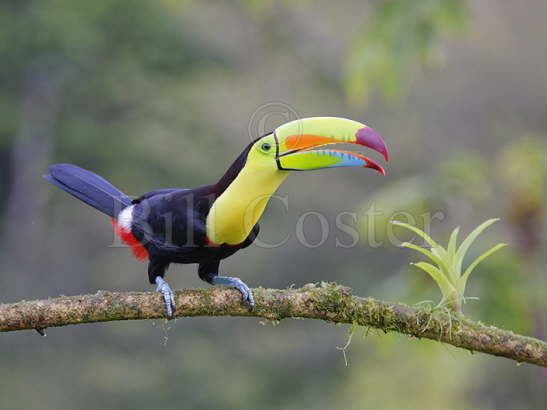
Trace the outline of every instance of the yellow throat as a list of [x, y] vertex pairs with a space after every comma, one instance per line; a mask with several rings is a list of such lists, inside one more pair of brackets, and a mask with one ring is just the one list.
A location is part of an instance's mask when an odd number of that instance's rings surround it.
[[262, 215], [270, 198], [289, 173], [280, 171], [268, 172], [260, 172], [249, 167], [245, 166], [224, 192], [217, 198], [207, 216], [207, 238], [216, 244], [238, 245], [244, 241]]
[[280, 171], [268, 162], [261, 161], [251, 149], [246, 164], [224, 192], [214, 202], [208, 214], [206, 222], [207, 238], [215, 244], [226, 244], [235, 245], [244, 242], [262, 214], [270, 198], [287, 176], [289, 172]]

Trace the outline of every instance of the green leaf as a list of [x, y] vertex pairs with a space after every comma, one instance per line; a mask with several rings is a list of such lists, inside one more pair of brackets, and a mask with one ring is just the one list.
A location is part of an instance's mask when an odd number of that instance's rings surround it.
[[450, 283], [444, 274], [436, 267], [429, 263], [424, 262], [414, 263], [413, 265], [419, 268], [429, 274], [435, 281], [439, 287], [443, 295], [443, 298], [447, 298], [455, 289]]
[[460, 279], [458, 286], [461, 294], [463, 294], [465, 289], [466, 283], [470, 275], [478, 264], [491, 255], [501, 249], [508, 245], [504, 243], [501, 243], [496, 245], [476, 258], [468, 267], [465, 272]]
[[435, 251], [437, 251], [438, 256], [442, 259], [442, 258], [446, 257], [446, 250], [441, 246], [437, 243], [428, 235], [422, 230], [418, 228], [403, 222], [393, 220], [395, 221], [390, 221], [392, 225], [400, 226], [410, 230], [414, 232], [425, 240], [425, 242], [429, 244]]
[[456, 271], [460, 272], [462, 268], [464, 258], [467, 252], [472, 244], [483, 231], [491, 225], [499, 220], [499, 218], [494, 218], [486, 221], [473, 230], [462, 243], [456, 253]]
[[400, 245], [400, 246], [415, 250], [416, 251], [422, 254], [438, 265], [441, 270], [442, 271], [446, 272], [447, 268], [444, 261], [437, 255], [433, 252], [429, 251], [429, 250], [409, 242], [405, 242]]
[[409, 242], [405, 242], [400, 245], [401, 247], [405, 247], [416, 251], [423, 254], [425, 256], [433, 261], [438, 264], [443, 262], [440, 259], [430, 251], [427, 249], [414, 244]]
[[447, 247], [447, 258], [446, 262], [448, 269], [449, 267], [448, 273], [452, 279], [455, 284], [459, 276], [459, 270], [455, 269], [457, 266], [455, 263], [456, 259], [457, 241], [458, 236], [460, 227], [456, 227], [458, 228], [454, 229], [450, 236]]

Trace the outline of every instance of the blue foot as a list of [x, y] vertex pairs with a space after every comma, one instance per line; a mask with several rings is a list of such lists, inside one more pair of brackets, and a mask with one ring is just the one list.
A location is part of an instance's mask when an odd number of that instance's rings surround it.
[[224, 285], [231, 286], [235, 288], [242, 293], [242, 302], [248, 304], [251, 311], [255, 306], [254, 299], [252, 293], [247, 285], [240, 279], [235, 277], [219, 276], [215, 276], [212, 280], [212, 285]]
[[157, 276], [155, 280], [157, 286], [156, 290], [162, 293], [164, 298], [168, 318], [172, 318], [175, 307], [175, 303], [173, 293], [170, 287], [166, 281], [161, 277]]

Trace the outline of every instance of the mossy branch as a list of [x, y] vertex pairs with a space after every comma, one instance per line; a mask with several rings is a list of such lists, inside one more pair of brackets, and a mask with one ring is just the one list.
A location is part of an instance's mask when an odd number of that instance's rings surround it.
[[[175, 292], [177, 307], [174, 317], [215, 316], [238, 316], [259, 317], [275, 321], [287, 318], [300, 318], [317, 319], [335, 323], [345, 323], [373, 327], [387, 332], [392, 331], [420, 338], [427, 338], [469, 350], [507, 358], [517, 361], [547, 367], [547, 342], [482, 324], [448, 312], [432, 312], [424, 308], [418, 308], [366, 298], [352, 296], [351, 289], [333, 284], [307, 285], [302, 288], [281, 290], [257, 288], [253, 290], [257, 307], [250, 313], [241, 303], [239, 292], [231, 289], [191, 290], [180, 290]], [[135, 292], [117, 293], [101, 291], [92, 295], [73, 296], [0, 305], [0, 333], [28, 329], [40, 330], [50, 327], [55, 327], [75, 324], [124, 320], [154, 319], [166, 317], [161, 293], [153, 292]]]

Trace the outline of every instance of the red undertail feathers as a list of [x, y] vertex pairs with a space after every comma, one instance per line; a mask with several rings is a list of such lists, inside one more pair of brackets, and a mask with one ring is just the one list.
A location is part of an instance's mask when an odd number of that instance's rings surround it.
[[115, 234], [126, 244], [131, 248], [132, 252], [136, 259], [143, 261], [148, 259], [148, 252], [142, 245], [135, 237], [131, 232], [119, 226], [119, 225], [115, 219], [111, 220], [114, 230]]

